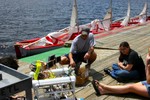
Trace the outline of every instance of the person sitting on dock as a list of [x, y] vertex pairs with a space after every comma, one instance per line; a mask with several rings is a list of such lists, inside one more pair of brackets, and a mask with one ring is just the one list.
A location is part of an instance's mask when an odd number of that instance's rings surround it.
[[[146, 80], [136, 83], [133, 83], [120, 86], [112, 86], [100, 83], [99, 82], [98, 80], [93, 80], [92, 84], [97, 94], [97, 95], [108, 94], [123, 94], [130, 93], [134, 93], [141, 96], [150, 98], [150, 49], [149, 47], [149, 52], [146, 58], [146, 63], [147, 61], [146, 68]], [[136, 77], [135, 75], [134, 77]]]
[[118, 64], [113, 64], [112, 66], [112, 70], [111, 70], [107, 68], [104, 69], [104, 72], [109, 75], [113, 78], [119, 81], [120, 81], [124, 82], [123, 81], [127, 82], [133, 80], [145, 80], [146, 76], [145, 75], [145, 67], [144, 63], [142, 59], [138, 54], [137, 52], [130, 48], [129, 43], [125, 41], [126, 42], [122, 42], [119, 47], [120, 53], [119, 60]]
[[5, 57], [1, 57], [0, 60], [0, 64], [6, 65], [7, 66], [13, 69], [17, 70], [19, 67], [17, 59], [14, 58], [16, 57], [11, 56], [7, 56]]
[[80, 34], [76, 37], [75, 38], [72, 42], [71, 48], [70, 49], [70, 53], [63, 56], [61, 58], [60, 64], [65, 65], [63, 64], [68, 64], [73, 67], [75, 67], [75, 73], [77, 76], [79, 68], [82, 62], [86, 62], [87, 63], [86, 68], [89, 69], [90, 69], [91, 64], [96, 60], [97, 56], [97, 55], [94, 51], [94, 45], [96, 44], [94, 38], [93, 34], [91, 32], [90, 34], [90, 29], [88, 28], [83, 28], [81, 32], [81, 34]]
[[[4, 56], [6, 57], [1, 57], [0, 60], [0, 64], [2, 64], [6, 66], [15, 70], [17, 70], [19, 68], [18, 61], [15, 57], [11, 56]], [[17, 99], [21, 100], [25, 100], [25, 96], [15, 95], [11, 95], [13, 96], [7, 97], [4, 99], [2, 100], [19, 100]]]

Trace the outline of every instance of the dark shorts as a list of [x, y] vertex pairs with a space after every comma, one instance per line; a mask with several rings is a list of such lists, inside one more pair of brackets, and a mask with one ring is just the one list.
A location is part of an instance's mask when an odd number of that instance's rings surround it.
[[147, 81], [141, 81], [142, 84], [146, 86], [149, 96], [150, 96], [150, 84], [147, 83]]
[[[81, 62], [85, 62], [86, 63], [88, 61], [84, 60], [84, 55], [88, 52], [83, 52], [79, 53], [73, 54], [73, 59], [75, 62], [76, 63]], [[69, 58], [69, 54], [64, 55], [68, 58]]]
[[[78, 71], [80, 67], [80, 64], [83, 62], [87, 63], [86, 59], [85, 61], [84, 59], [84, 55], [87, 53], [85, 52], [81, 52], [83, 53], [79, 53], [73, 54], [73, 60], [74, 60], [76, 64], [75, 69], [75, 74], [78, 75]], [[69, 59], [69, 54], [64, 55]]]

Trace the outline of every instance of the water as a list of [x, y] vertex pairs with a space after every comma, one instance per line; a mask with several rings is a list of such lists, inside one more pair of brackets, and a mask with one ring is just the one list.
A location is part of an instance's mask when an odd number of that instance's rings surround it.
[[[15, 53], [13, 45], [18, 41], [39, 37], [42, 37], [46, 35], [50, 32], [56, 31], [66, 27], [69, 26], [72, 8], [72, 1], [74, 0], [0, 0], [0, 56], [11, 55], [15, 55]], [[95, 19], [102, 19], [104, 16], [108, 7], [109, 7], [109, 0], [77, 0], [78, 6], [78, 15], [79, 25], [83, 24], [88, 23]], [[113, 0], [112, 6], [113, 10], [113, 20], [120, 18], [125, 16], [127, 11], [127, 0]], [[131, 0], [131, 16], [135, 16], [139, 14], [143, 8], [144, 2], [147, 0]], [[149, 6], [150, 4], [150, 0], [148, 0]]]

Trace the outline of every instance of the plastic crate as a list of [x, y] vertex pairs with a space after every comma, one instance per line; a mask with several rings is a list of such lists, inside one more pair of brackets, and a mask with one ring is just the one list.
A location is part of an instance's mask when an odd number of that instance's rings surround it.
[[35, 99], [40, 100], [57, 100], [61, 99], [66, 100], [75, 100], [75, 95], [74, 97], [75, 89], [75, 83], [76, 79], [74, 75], [72, 74], [67, 74], [70, 72], [69, 68], [61, 68], [57, 69], [53, 69], [50, 71], [54, 73], [56, 77], [54, 78], [42, 80], [33, 80], [32, 82], [35, 95]]

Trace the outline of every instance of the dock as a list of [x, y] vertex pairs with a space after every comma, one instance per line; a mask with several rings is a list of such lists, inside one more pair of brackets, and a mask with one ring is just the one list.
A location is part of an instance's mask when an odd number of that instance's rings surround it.
[[[75, 94], [76, 97], [79, 98], [83, 98], [86, 100], [149, 100], [146, 98], [142, 97], [135, 94], [130, 94], [132, 93], [120, 95], [105, 95], [97, 96], [91, 83], [92, 80], [95, 79], [102, 83], [112, 85], [122, 85], [127, 83], [120, 83], [113, 79], [109, 76], [104, 73], [103, 69], [106, 68], [111, 68], [112, 64], [118, 62], [119, 52], [118, 48], [120, 43], [124, 41], [127, 41], [130, 45], [131, 48], [138, 52], [139, 55], [141, 55], [145, 63], [145, 58], [148, 51], [148, 49], [150, 46], [150, 22], [145, 23], [147, 24], [141, 25], [136, 25], [124, 27], [124, 28], [111, 31], [95, 35], [96, 42], [97, 44], [96, 45], [95, 52], [97, 53], [97, 57], [96, 61], [92, 64], [91, 69], [89, 80], [85, 85], [80, 87], [76, 87]], [[19, 65], [20, 65], [19, 71], [26, 74], [30, 71], [29, 66], [29, 64], [21, 61], [19, 61]]]

